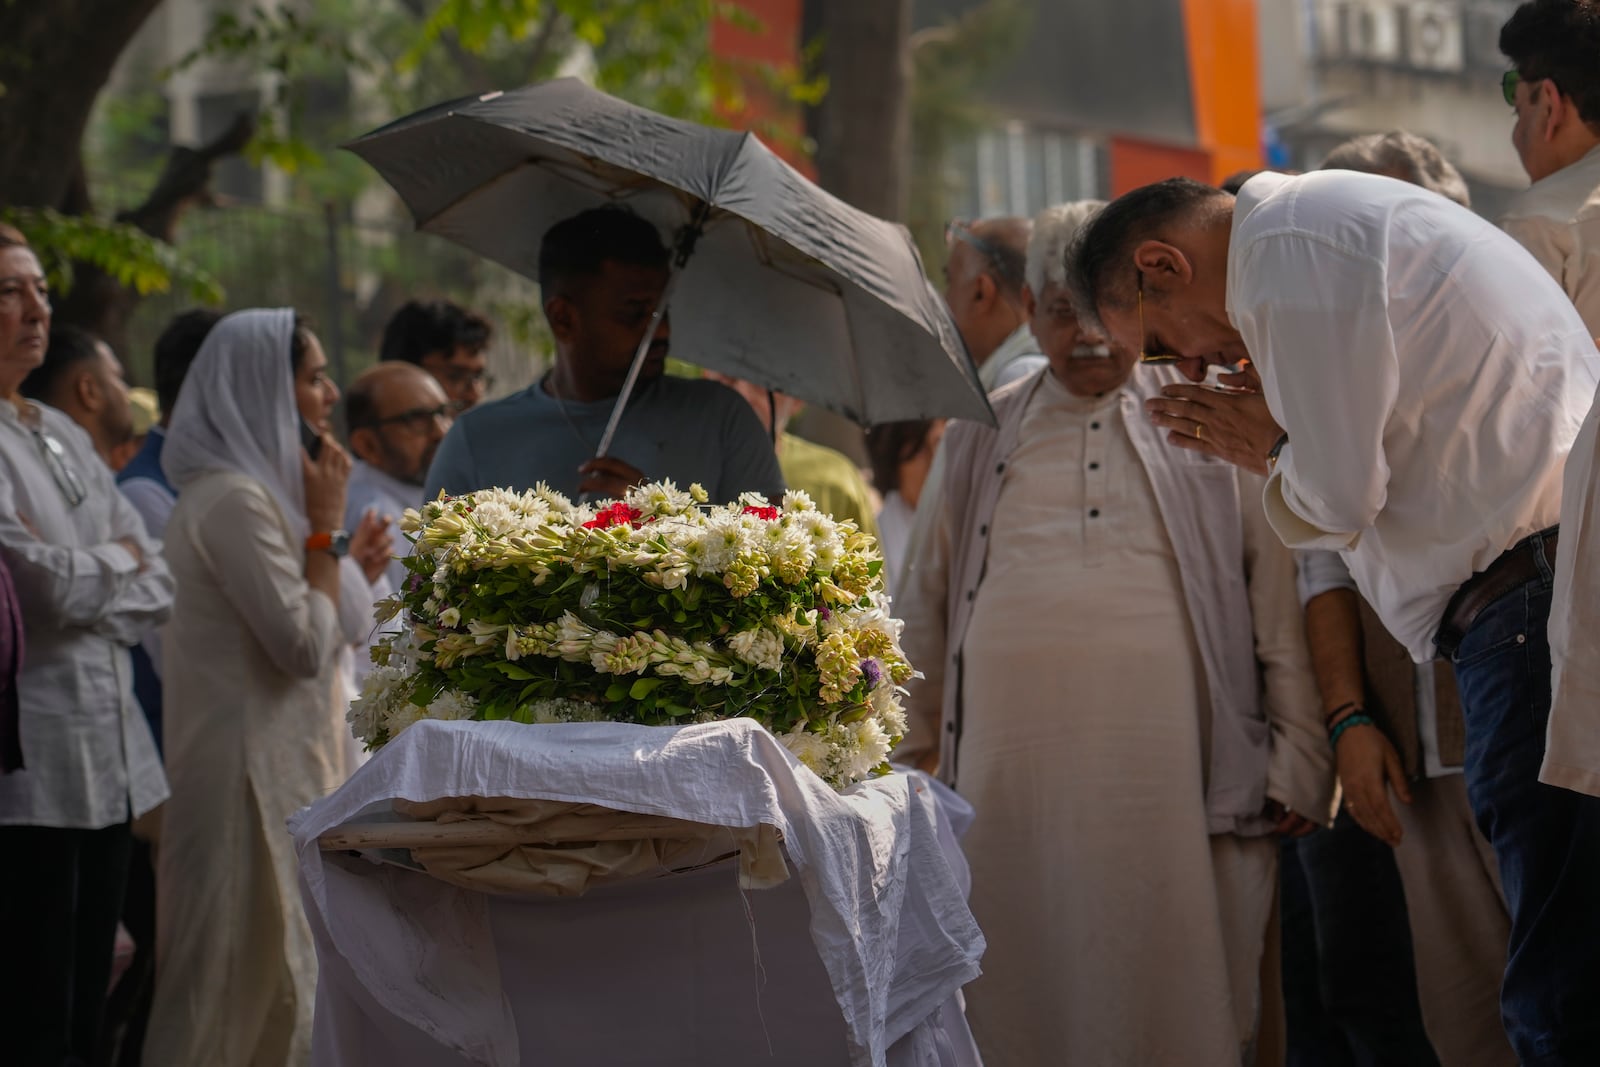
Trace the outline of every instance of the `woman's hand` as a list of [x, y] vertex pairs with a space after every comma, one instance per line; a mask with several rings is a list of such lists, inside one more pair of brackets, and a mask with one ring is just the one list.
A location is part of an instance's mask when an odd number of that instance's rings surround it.
[[326, 432], [322, 437], [322, 445], [318, 459], [312, 460], [306, 452], [301, 451], [306, 516], [313, 533], [335, 531], [343, 528], [348, 477], [351, 469], [350, 455]]
[[360, 566], [369, 583], [376, 582], [385, 571], [393, 556], [393, 540], [390, 530], [390, 516], [381, 516], [369, 508], [364, 514], [357, 528], [351, 532], [350, 555]]

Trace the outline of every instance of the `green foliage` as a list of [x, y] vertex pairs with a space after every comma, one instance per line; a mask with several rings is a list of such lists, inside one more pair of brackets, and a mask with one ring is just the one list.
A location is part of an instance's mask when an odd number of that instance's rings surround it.
[[53, 288], [65, 294], [74, 283], [74, 262], [94, 266], [142, 296], [180, 288], [193, 300], [211, 304], [221, 302], [222, 292], [215, 279], [179, 254], [172, 246], [151, 237], [132, 225], [89, 216], [66, 215], [50, 209], [16, 208], [0, 213], [1, 217], [21, 229], [39, 254]]

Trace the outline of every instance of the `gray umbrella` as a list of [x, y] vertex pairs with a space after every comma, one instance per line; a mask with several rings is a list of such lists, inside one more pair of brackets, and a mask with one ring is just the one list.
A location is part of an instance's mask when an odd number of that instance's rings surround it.
[[824, 192], [772, 153], [755, 136], [677, 120], [625, 103], [570, 78], [508, 92], [486, 94], [426, 109], [365, 135], [347, 146], [373, 166], [402, 197], [420, 229], [444, 237], [533, 278], [542, 235], [555, 223], [596, 205], [624, 203], [671, 236], [677, 255], [669, 291], [673, 312], [673, 349], [685, 359], [828, 408], [865, 425], [943, 415], [994, 422], [979, 380], [945, 306], [926, 279], [907, 230], [862, 212]]

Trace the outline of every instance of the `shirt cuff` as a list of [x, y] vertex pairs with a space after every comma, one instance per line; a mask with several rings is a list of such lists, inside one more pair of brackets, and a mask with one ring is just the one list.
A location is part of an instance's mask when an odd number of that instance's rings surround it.
[[112, 576], [119, 579], [133, 576], [139, 572], [141, 564], [139, 559], [121, 543], [114, 541], [98, 546], [93, 553], [110, 572]]
[[1302, 518], [1292, 507], [1287, 497], [1286, 475], [1292, 468], [1291, 446], [1286, 446], [1274, 470], [1269, 477], [1263, 491], [1263, 504], [1268, 521], [1282, 542], [1291, 549], [1320, 549], [1336, 551], [1352, 548], [1360, 534], [1326, 531]]

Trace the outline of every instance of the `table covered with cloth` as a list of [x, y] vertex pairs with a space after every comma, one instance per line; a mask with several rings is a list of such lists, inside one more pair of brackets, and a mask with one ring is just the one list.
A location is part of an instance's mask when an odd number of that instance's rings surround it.
[[[837, 793], [797, 763], [773, 737], [749, 719], [672, 728], [603, 723], [528, 726], [503, 722], [421, 722], [401, 733], [336, 792], [290, 819], [300, 866], [300, 887], [320, 960], [312, 1067], [381, 1063], [388, 1067], [774, 1064], [977, 1067], [978, 1057], [961, 1011], [960, 988], [978, 974], [984, 941], [966, 905], [967, 874], [950, 822], [962, 803], [922, 774], [893, 774]], [[467, 844], [396, 853], [325, 851], [322, 836], [416, 817], [500, 824]], [[484, 846], [509, 824], [520, 845]]]

